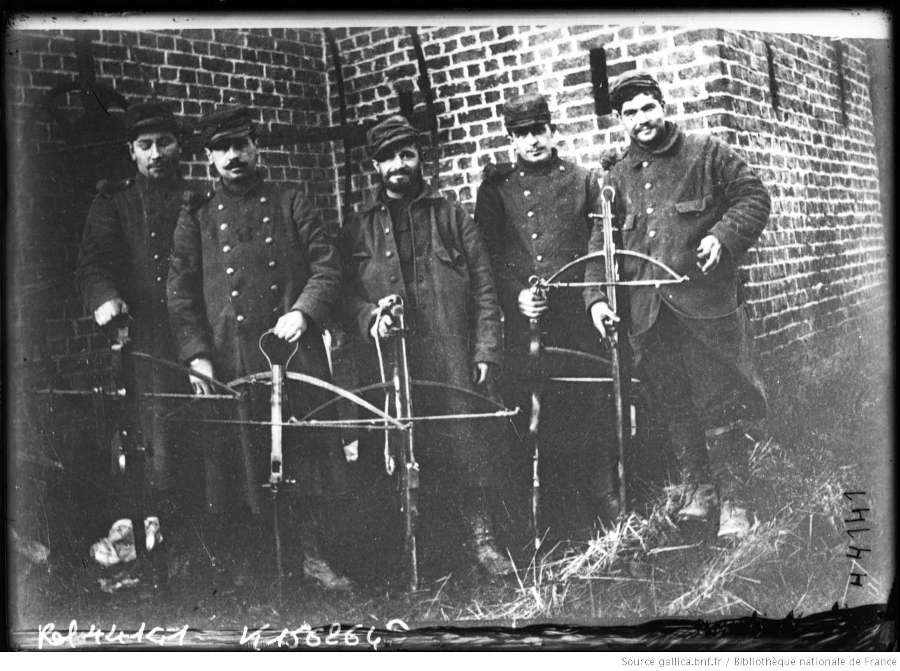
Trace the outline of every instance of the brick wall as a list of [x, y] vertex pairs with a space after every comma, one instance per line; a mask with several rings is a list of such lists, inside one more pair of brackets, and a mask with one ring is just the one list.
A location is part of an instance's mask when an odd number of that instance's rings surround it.
[[[485, 163], [514, 159], [498, 110], [509, 96], [534, 90], [550, 97], [562, 155], [593, 167], [604, 153], [628, 144], [611, 116], [595, 117], [589, 50], [603, 48], [609, 77], [636, 66], [652, 71], [661, 80], [674, 118], [691, 132], [713, 130], [741, 149], [763, 177], [775, 197], [771, 225], [745, 260], [750, 304], [758, 323], [760, 347], [773, 361], [822, 351], [836, 334], [855, 329], [859, 317], [885, 304], [884, 247], [865, 54], [852, 40], [839, 45], [825, 38], [706, 29], [693, 30], [652, 26], [425, 26], [418, 29], [435, 93], [439, 127], [440, 172], [445, 192], [472, 210]], [[130, 167], [121, 145], [48, 154], [90, 134], [77, 124], [65, 134], [49, 117], [29, 118], [34, 103], [53, 86], [76, 79], [79, 67], [75, 31], [9, 31], [6, 42], [7, 107], [11, 155], [16, 157], [12, 253], [16, 277], [11, 286], [18, 346], [32, 358], [50, 358], [62, 368], [84, 368], [84, 357], [105, 344], [82, 313], [71, 282], [78, 242], [96, 178], [127, 174]], [[289, 132], [297, 126], [336, 125], [340, 120], [334, 65], [321, 30], [280, 29], [194, 30], [172, 31], [94, 31], [89, 35], [96, 80], [129, 97], [146, 97], [152, 89], [191, 119], [226, 101], [256, 105], [264, 133]], [[406, 28], [336, 28], [350, 123], [365, 122], [398, 109], [398, 92], [412, 92], [417, 111], [423, 108], [416, 61]], [[344, 145], [330, 142], [264, 149], [261, 162], [272, 180], [302, 183], [330, 223], [339, 221], [343, 197]], [[353, 205], [361, 202], [372, 182], [361, 148], [352, 149]], [[85, 94], [77, 90], [60, 98], [60, 110], [77, 121], [85, 106]], [[207, 179], [208, 167], [198, 154], [187, 162], [190, 179]], [[110, 104], [109, 130], [122, 113]], [[93, 140], [104, 140], [102, 123]]]
[[[613, 116], [596, 117], [589, 61], [591, 48], [604, 49], [609, 79], [635, 67], [651, 71], [660, 80], [673, 118], [690, 132], [715, 132], [742, 151], [770, 188], [774, 204], [770, 226], [744, 260], [750, 308], [757, 320], [758, 344], [771, 369], [790, 359], [796, 366], [831, 352], [842, 334], [858, 331], [866, 314], [885, 308], [886, 291], [884, 242], [865, 52], [852, 40], [839, 45], [826, 38], [707, 29], [691, 30], [650, 26], [554, 26], [422, 27], [419, 31], [435, 92], [440, 131], [440, 173], [446, 193], [472, 210], [485, 163], [515, 159], [501, 121], [500, 105], [512, 95], [535, 91], [549, 97], [557, 128], [560, 154], [589, 166], [598, 166], [602, 154], [628, 145]], [[397, 91], [412, 90], [419, 110], [424, 102], [416, 84], [418, 71], [408, 30], [401, 28], [337, 30], [348, 100], [357, 121], [397, 111]], [[355, 187], [370, 186], [370, 178], [356, 167]], [[364, 156], [359, 149], [353, 153], [357, 166]], [[334, 83], [333, 64], [329, 63], [328, 73]], [[332, 86], [332, 109], [337, 102]]]

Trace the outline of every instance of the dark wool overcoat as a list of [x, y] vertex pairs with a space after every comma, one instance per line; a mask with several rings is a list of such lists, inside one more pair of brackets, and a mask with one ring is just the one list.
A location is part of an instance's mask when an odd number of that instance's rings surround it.
[[[587, 253], [593, 221], [589, 215], [597, 210], [600, 174], [559, 158], [554, 150], [552, 159], [538, 166], [520, 160], [517, 164], [488, 165], [477, 197], [475, 220], [486, 241], [494, 270], [504, 317], [507, 347], [520, 347], [528, 342], [529, 322], [518, 310], [518, 296], [522, 289], [530, 287], [529, 278], [534, 275], [546, 279], [565, 265]], [[550, 310], [541, 324], [547, 336], [547, 344], [588, 350], [596, 340], [584, 310], [580, 292], [576, 289], [550, 289]], [[560, 277], [561, 281], [582, 281], [585, 266], [579, 265]]]
[[[742, 256], [757, 241], [767, 222], [771, 206], [770, 197], [761, 180], [734, 149], [711, 135], [686, 135], [670, 121], [665, 141], [652, 151], [633, 143], [606, 176], [606, 182], [615, 189], [614, 214], [621, 227], [624, 247], [662, 262], [689, 280], [683, 283], [629, 287], [631, 343], [639, 360], [643, 346], [642, 336], [655, 324], [661, 301], [669, 305], [693, 334], [727, 361], [731, 361], [750, 387], [757, 389], [759, 404], [763, 405], [761, 384], [753, 359], [753, 336], [747, 314], [738, 270]], [[663, 279], [669, 277], [663, 270], [642, 259], [627, 257], [620, 261], [622, 280]], [[717, 267], [705, 276], [698, 267], [697, 248], [701, 240], [710, 233], [722, 243], [722, 257]], [[599, 288], [586, 288], [584, 297], [588, 307], [604, 296]], [[602, 228], [598, 224], [591, 239], [590, 251], [603, 249]], [[602, 276], [602, 264], [589, 264], [586, 276], [589, 281]]]
[[[94, 311], [109, 300], [122, 299], [128, 307], [128, 313], [134, 320], [133, 347], [138, 351], [171, 361], [176, 359], [176, 351], [170, 329], [166, 301], [166, 280], [183, 193], [188, 188], [180, 173], [175, 179], [162, 181], [149, 180], [141, 173], [128, 180], [115, 182], [102, 180], [97, 184], [98, 192], [89, 212], [78, 257], [75, 278], [87, 313], [93, 315]], [[149, 474], [152, 485], [165, 490], [172, 485], [173, 431], [159, 420], [165, 402], [157, 400], [140, 402], [141, 426], [145, 440], [151, 445]], [[185, 376], [156, 365], [135, 361], [135, 382], [137, 393], [172, 392], [190, 392]]]
[[[414, 379], [436, 381], [474, 390], [471, 378], [472, 363], [501, 364], [501, 317], [489, 257], [481, 234], [463, 207], [439, 195], [434, 189], [427, 189], [408, 206], [412, 229], [428, 236], [427, 244], [416, 247], [417, 277], [405, 284], [389, 210], [378, 197], [363, 207], [345, 228], [342, 247], [346, 260], [345, 316], [365, 345], [361, 368], [364, 381], [377, 377], [376, 349], [369, 332], [377, 302], [390, 294], [399, 294], [407, 305], [411, 304], [409, 292], [415, 291], [414, 333], [410, 335], [410, 369]], [[454, 455], [448, 458], [465, 472], [468, 483], [491, 484], [494, 460], [488, 444], [473, 421], [443, 422], [429, 434], [424, 424], [419, 436], [429, 435], [439, 444], [432, 448]], [[464, 413], [486, 409], [458, 393], [415, 389], [413, 402], [420, 401], [415, 412]]]
[[[259, 338], [290, 310], [301, 310], [310, 324], [288, 369], [330, 381], [330, 371], [321, 333], [339, 292], [341, 266], [333, 238], [327, 233], [315, 209], [296, 188], [285, 188], [257, 179], [250, 187], [238, 191], [218, 183], [212, 192], [187, 198], [180, 214], [168, 282], [168, 308], [180, 360], [186, 363], [199, 356], [211, 359], [215, 377], [225, 382], [254, 373], [269, 371], [269, 365], [259, 346]], [[285, 472], [304, 479], [301, 491], [311, 495], [333, 490], [339, 476], [340, 447], [337, 435], [326, 431], [286, 432]], [[295, 415], [320, 403], [326, 396], [307, 384], [292, 390], [291, 409]], [[267, 398], [258, 398], [253, 411], [257, 418], [268, 419]], [[300, 459], [290, 459], [288, 436], [301, 443]], [[309, 458], [314, 474], [304, 465]], [[267, 444], [258, 449], [267, 456]]]

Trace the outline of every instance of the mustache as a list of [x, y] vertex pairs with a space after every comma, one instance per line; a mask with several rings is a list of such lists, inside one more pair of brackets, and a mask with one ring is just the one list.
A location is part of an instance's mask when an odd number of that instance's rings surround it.
[[243, 161], [238, 160], [234, 160], [225, 165], [225, 169], [228, 170], [241, 167], [245, 168], [247, 167], [247, 163]]
[[393, 170], [389, 172], [387, 176], [388, 178], [396, 176], [410, 176], [414, 173], [412, 170], [405, 168], [400, 168], [402, 169]]

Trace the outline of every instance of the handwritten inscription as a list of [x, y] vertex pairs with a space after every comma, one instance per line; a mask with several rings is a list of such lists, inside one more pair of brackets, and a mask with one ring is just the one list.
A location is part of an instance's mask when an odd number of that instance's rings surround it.
[[849, 578], [849, 585], [862, 587], [863, 579], [868, 576], [859, 562], [863, 557], [863, 553], [871, 553], [871, 548], [864, 547], [862, 535], [871, 531], [871, 527], [865, 526], [868, 522], [866, 514], [870, 512], [866, 499], [866, 491], [843, 492], [844, 499], [846, 497], [850, 510], [851, 516], [844, 519], [845, 529], [850, 539], [846, 557], [851, 558], [851, 570]]
[[38, 629], [38, 649], [68, 647], [74, 649], [81, 645], [92, 645], [115, 644], [119, 645], [148, 643], [163, 646], [182, 646], [188, 630], [187, 625], [177, 630], [154, 627], [147, 629], [146, 623], [142, 623], [139, 629], [131, 634], [119, 629], [113, 624], [108, 631], [91, 623], [89, 631], [80, 631], [76, 620], [71, 620], [65, 632], [56, 629], [55, 623], [42, 624]]
[[[266, 624], [252, 631], [245, 626], [239, 644], [258, 650], [269, 648], [281, 648], [296, 649], [302, 646], [312, 648], [341, 646], [345, 647], [368, 646], [377, 651], [383, 643], [382, 638], [375, 634], [376, 627], [372, 626], [367, 630], [361, 625], [355, 625], [343, 631], [341, 624], [333, 623], [327, 629], [304, 624], [295, 629], [283, 628], [279, 631]], [[391, 619], [386, 626], [386, 631], [409, 631], [409, 626], [400, 619]]]

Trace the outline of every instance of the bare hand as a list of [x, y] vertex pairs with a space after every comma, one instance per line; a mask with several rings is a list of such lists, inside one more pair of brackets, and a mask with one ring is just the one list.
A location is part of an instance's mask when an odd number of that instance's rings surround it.
[[100, 326], [104, 326], [117, 316], [121, 314], [128, 314], [128, 306], [121, 298], [115, 298], [107, 301], [94, 311], [95, 322]]
[[[191, 361], [190, 366], [191, 370], [213, 379], [213, 367], [211, 361], [204, 358], [199, 358]], [[205, 380], [194, 376], [190, 376], [191, 383], [195, 394], [200, 395], [209, 395], [213, 393], [211, 385]]]
[[713, 270], [718, 264], [721, 259], [722, 253], [722, 246], [719, 240], [715, 236], [710, 234], [702, 239], [697, 249], [698, 266], [703, 274], [707, 274]]
[[537, 318], [549, 308], [547, 298], [535, 292], [535, 290], [529, 288], [521, 291], [518, 297], [518, 306], [522, 314], [528, 318]]
[[376, 317], [370, 330], [370, 335], [375, 339], [384, 339], [389, 337], [396, 328], [395, 322], [389, 313], [380, 313], [376, 312]]
[[473, 366], [472, 373], [472, 378], [473, 382], [476, 386], [484, 384], [488, 380], [490, 373], [490, 364], [486, 362], [478, 362]]
[[291, 343], [296, 342], [303, 334], [308, 326], [305, 315], [300, 310], [293, 310], [280, 317], [273, 330], [274, 335]]
[[607, 328], [611, 327], [620, 320], [619, 316], [614, 312], [606, 301], [600, 301], [593, 304], [590, 310], [593, 324], [603, 338], [607, 337]]

